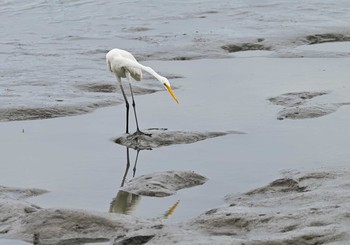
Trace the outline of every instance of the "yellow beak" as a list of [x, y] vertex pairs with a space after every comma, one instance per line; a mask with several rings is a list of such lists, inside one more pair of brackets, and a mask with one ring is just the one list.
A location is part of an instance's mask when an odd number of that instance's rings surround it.
[[179, 102], [176, 97], [171, 87], [166, 84], [164, 84], [168, 91], [176, 102], [177, 103], [179, 104]]

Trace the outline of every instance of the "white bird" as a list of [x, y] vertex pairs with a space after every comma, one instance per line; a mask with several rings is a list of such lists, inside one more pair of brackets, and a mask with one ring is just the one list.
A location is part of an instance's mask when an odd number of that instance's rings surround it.
[[126, 107], [126, 133], [129, 133], [129, 103], [127, 98], [123, 87], [121, 78], [127, 78], [129, 82], [129, 85], [132, 98], [132, 104], [134, 111], [135, 118], [137, 130], [136, 133], [139, 134], [144, 134], [140, 131], [139, 127], [136, 112], [134, 97], [131, 84], [131, 77], [138, 81], [142, 80], [142, 70], [149, 73], [155, 77], [168, 91], [177, 103], [179, 103], [171, 87], [170, 83], [167, 78], [162, 76], [157, 73], [150, 67], [145, 66], [139, 63], [132, 54], [127, 51], [119, 49], [111, 49], [106, 55], [106, 59], [107, 65], [110, 71], [115, 74], [120, 85], [121, 90], [125, 101]]

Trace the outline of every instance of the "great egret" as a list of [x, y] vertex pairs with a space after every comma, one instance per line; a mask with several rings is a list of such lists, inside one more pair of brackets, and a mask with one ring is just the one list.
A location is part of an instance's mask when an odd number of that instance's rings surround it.
[[131, 84], [131, 77], [138, 81], [142, 80], [142, 70], [149, 73], [155, 77], [168, 91], [177, 103], [179, 103], [171, 87], [170, 83], [167, 78], [162, 76], [157, 73], [150, 67], [145, 66], [139, 63], [132, 54], [127, 51], [119, 49], [111, 49], [106, 55], [106, 59], [107, 65], [110, 71], [114, 73], [117, 78], [119, 82], [122, 93], [125, 101], [126, 107], [126, 133], [129, 133], [129, 103], [123, 87], [121, 78], [128, 78], [129, 84], [132, 100], [132, 104], [134, 112], [137, 130], [136, 134], [144, 134], [140, 131], [139, 127], [136, 113], [135, 102]]

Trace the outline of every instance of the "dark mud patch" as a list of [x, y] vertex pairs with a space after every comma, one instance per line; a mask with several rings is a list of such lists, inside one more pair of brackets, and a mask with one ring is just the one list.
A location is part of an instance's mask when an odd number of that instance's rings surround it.
[[223, 49], [229, 52], [230, 53], [235, 52], [246, 51], [250, 51], [254, 50], [254, 51], [258, 50], [263, 51], [267, 51], [271, 50], [271, 46], [267, 46], [259, 42], [263, 41], [265, 39], [260, 39], [259, 38], [258, 43], [248, 43], [232, 44], [228, 44], [220, 47]]
[[334, 179], [335, 177], [332, 173], [324, 171], [325, 172], [319, 171], [317, 172], [313, 172], [305, 174], [298, 179], [299, 182], [304, 181], [304, 182], [308, 180], [323, 179]]
[[173, 195], [179, 190], [196, 186], [204, 184], [207, 180], [207, 178], [203, 176], [190, 171], [168, 171], [162, 172], [149, 174], [140, 176], [129, 181], [121, 190], [135, 194], [144, 196], [163, 197]]
[[[154, 77], [147, 73], [143, 73], [142, 82], [132, 82], [132, 86], [134, 94], [138, 95], [149, 94], [164, 90], [163, 86], [157, 81]], [[88, 83], [76, 85], [75, 87], [85, 92], [96, 93], [122, 93], [120, 87], [118, 83], [111, 83], [98, 82], [94, 83]], [[169, 79], [167, 80], [172, 80], [176, 79], [183, 78], [183, 76], [174, 74], [162, 74]], [[130, 96], [129, 86], [127, 80], [123, 85], [125, 88], [125, 92]], [[176, 89], [176, 86], [173, 86], [173, 89]]]
[[207, 10], [209, 11], [204, 11], [197, 14], [199, 14], [203, 15], [204, 14], [214, 14], [221, 13], [219, 11], [215, 10]]
[[115, 84], [108, 84], [95, 83], [91, 84], [86, 84], [78, 86], [76, 87], [86, 92], [91, 92], [108, 93], [113, 93], [117, 91], [117, 85]]
[[319, 34], [309, 35], [305, 37], [307, 43], [311, 45], [314, 44], [324, 43], [331, 42], [337, 42], [346, 41], [350, 41], [350, 35], [341, 34], [337, 33], [325, 33], [323, 34]]
[[[55, 105], [42, 107], [36, 107], [22, 106], [16, 107], [0, 108], [0, 121], [13, 121], [28, 120], [45, 119], [85, 114], [94, 111], [95, 109], [115, 104], [124, 102], [121, 96], [115, 96], [115, 100], [112, 94], [109, 100], [99, 100], [93, 103], [78, 103], [72, 104], [63, 100], [57, 99]], [[121, 93], [120, 87], [115, 84], [110, 84], [93, 83], [89, 84], [79, 85], [75, 86], [83, 92], [94, 93]], [[165, 90], [156, 82], [148, 82], [141, 85], [133, 85], [133, 91], [135, 95], [140, 95], [149, 94]], [[130, 91], [127, 87], [124, 92], [129, 96], [131, 96]], [[180, 78], [180, 76], [172, 75], [172, 79]], [[175, 85], [173, 90], [177, 89]]]
[[[115, 84], [109, 84], [94, 83], [90, 84], [86, 84], [78, 86], [76, 87], [85, 92], [102, 93], [121, 93], [121, 90], [119, 85]], [[136, 85], [133, 84], [132, 86], [134, 94], [137, 95], [149, 94], [157, 92], [162, 90], [162, 87], [158, 86], [159, 87], [144, 87]], [[125, 91], [127, 95], [131, 95], [129, 89], [125, 89]], [[128, 88], [128, 86], [126, 82], [124, 87]]]
[[144, 27], [134, 27], [132, 28], [125, 29], [124, 27], [125, 32], [126, 31], [134, 33], [143, 32], [144, 32], [152, 30], [152, 28]]
[[0, 108], [0, 121], [15, 121], [26, 120], [45, 119], [68, 116], [84, 114], [92, 111], [98, 108], [118, 103], [115, 101], [102, 101], [100, 102], [85, 104], [74, 104], [76, 105], [68, 104], [64, 104], [55, 106], [39, 107], [28, 107], [4, 108]]
[[[89, 113], [96, 109], [124, 102], [121, 95], [122, 93], [119, 85], [111, 83], [90, 83], [88, 84], [80, 84], [75, 86], [75, 88], [80, 89], [79, 93], [83, 92], [87, 92], [89, 97], [95, 99], [95, 102], [78, 102], [74, 103], [69, 97], [67, 100], [58, 98], [50, 101], [52, 103], [46, 106], [34, 105], [31, 106], [27, 105], [22, 105], [0, 108], [0, 121], [16, 121], [27, 120], [46, 119], [76, 115], [79, 115]], [[161, 91], [165, 91], [162, 85], [152, 77], [146, 75], [144, 80], [149, 80], [153, 79], [155, 81], [146, 81], [140, 84], [136, 83], [133, 84], [133, 91], [135, 95], [141, 95], [150, 94]], [[170, 80], [181, 78], [183, 76], [171, 74], [168, 76]], [[127, 83], [125, 83], [125, 91], [128, 96], [131, 95]], [[179, 87], [173, 86], [174, 91]], [[111, 93], [117, 93], [115, 96]], [[109, 94], [108, 97], [103, 97]]]
[[115, 242], [114, 245], [140, 245], [145, 244], [149, 241], [155, 236], [153, 235], [139, 235], [141, 236], [136, 236], [127, 238], [121, 241]]
[[332, 105], [324, 105], [304, 106], [293, 107], [289, 108], [285, 108], [278, 112], [277, 117], [278, 120], [291, 119], [299, 119], [316, 118], [324, 116], [336, 112], [339, 107], [339, 105], [334, 104]]
[[125, 134], [114, 140], [115, 143], [131, 148], [138, 150], [150, 149], [177, 144], [188, 144], [207, 139], [226, 135], [233, 134], [245, 134], [237, 131], [215, 132], [195, 132], [173, 131], [169, 131], [166, 129], [150, 129], [143, 132], [151, 135]]
[[[170, 80], [184, 78], [183, 76], [179, 75], [168, 75], [165, 77], [169, 78], [167, 79]], [[175, 87], [176, 89], [176, 86]]]
[[[179, 51], [175, 53], [173, 52], [157, 52], [149, 53], [145, 54], [140, 57], [140, 60], [152, 60], [173, 61], [183, 61], [196, 60], [208, 58], [226, 58], [228, 57], [219, 53], [218, 55], [217, 53], [210, 55], [201, 53], [191, 52], [186, 49], [182, 50], [184, 51]], [[168, 76], [164, 75], [166, 77], [169, 79]], [[185, 54], [187, 55], [182, 55]]]
[[301, 105], [305, 103], [306, 101], [314, 98], [320, 96], [325, 95], [330, 93], [330, 91], [322, 91], [318, 92], [300, 92], [286, 93], [279, 96], [272, 97], [267, 99], [271, 102], [276, 105], [279, 105], [291, 107]]
[[183, 61], [188, 60], [192, 60], [197, 59], [195, 57], [185, 56], [178, 56], [173, 58], [172, 59], [172, 60]]
[[288, 93], [273, 97], [267, 98], [272, 104], [277, 105], [284, 106], [284, 108], [279, 111], [277, 115], [277, 120], [292, 119], [299, 119], [316, 118], [324, 116], [332, 113], [338, 110], [339, 106], [347, 105], [350, 103], [330, 103], [326, 104], [314, 103], [313, 99], [320, 96], [326, 95], [330, 93], [330, 91], [321, 91], [319, 92], [302, 92]]

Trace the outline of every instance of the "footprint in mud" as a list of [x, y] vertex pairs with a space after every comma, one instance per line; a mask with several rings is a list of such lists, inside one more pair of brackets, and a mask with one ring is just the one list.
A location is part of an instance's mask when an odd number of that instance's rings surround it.
[[143, 150], [150, 149], [177, 144], [188, 144], [207, 139], [226, 135], [231, 134], [245, 134], [242, 132], [236, 131], [214, 132], [195, 132], [173, 131], [169, 131], [164, 128], [154, 128], [150, 129], [144, 130], [144, 133], [152, 135], [140, 135], [130, 134], [132, 135], [125, 134], [121, 136], [114, 140], [115, 143], [131, 148], [138, 150]]

